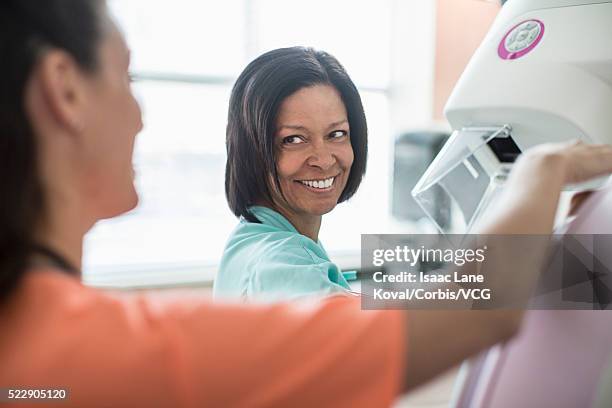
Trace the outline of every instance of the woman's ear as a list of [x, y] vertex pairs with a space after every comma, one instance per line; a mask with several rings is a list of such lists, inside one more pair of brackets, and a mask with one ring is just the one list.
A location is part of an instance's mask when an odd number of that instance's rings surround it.
[[84, 127], [85, 98], [86, 94], [86, 82], [83, 74], [73, 57], [63, 50], [49, 50], [42, 57], [36, 69], [36, 74], [43, 103], [50, 117], [58, 127], [65, 129], [70, 134], [81, 134]]

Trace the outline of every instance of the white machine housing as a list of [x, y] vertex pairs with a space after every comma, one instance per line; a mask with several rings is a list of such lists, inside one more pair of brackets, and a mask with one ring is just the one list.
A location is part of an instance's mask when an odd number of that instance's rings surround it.
[[451, 206], [453, 216], [460, 219], [453, 225], [453, 232], [467, 232], [482, 211], [499, 191], [517, 154], [538, 144], [578, 139], [588, 143], [612, 143], [612, 0], [510, 0], [504, 5], [488, 33], [468, 64], [447, 101], [445, 115], [454, 131], [451, 137], [413, 190], [413, 196], [433, 222], [441, 196], [444, 203]]

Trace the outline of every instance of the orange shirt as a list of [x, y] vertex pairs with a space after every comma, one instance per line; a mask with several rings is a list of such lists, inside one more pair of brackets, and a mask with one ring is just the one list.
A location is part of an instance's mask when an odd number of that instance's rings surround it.
[[[142, 295], [116, 296], [83, 286], [77, 279], [55, 270], [35, 270], [27, 274], [16, 291], [0, 309], [0, 387], [31, 388], [66, 388], [70, 392], [67, 401], [32, 403], [37, 407], [59, 406], [64, 407], [157, 407], [258, 407], [262, 406], [321, 407], [378, 407], [390, 405], [398, 392], [405, 364], [405, 319], [400, 311], [361, 311], [358, 298], [335, 297], [312, 305], [231, 305], [184, 299], [172, 301]], [[18, 403], [17, 408], [28, 404]]]

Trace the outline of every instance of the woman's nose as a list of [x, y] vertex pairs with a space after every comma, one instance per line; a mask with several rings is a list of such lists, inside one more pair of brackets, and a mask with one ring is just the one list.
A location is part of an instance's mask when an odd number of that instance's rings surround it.
[[318, 167], [324, 170], [331, 168], [336, 162], [336, 158], [329, 146], [325, 143], [319, 143], [317, 144], [313, 144], [312, 151], [308, 161], [308, 164], [312, 166]]

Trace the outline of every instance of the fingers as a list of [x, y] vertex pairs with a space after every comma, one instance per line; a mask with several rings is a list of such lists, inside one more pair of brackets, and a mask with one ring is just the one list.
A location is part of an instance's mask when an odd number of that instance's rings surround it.
[[578, 140], [566, 141], [568, 142], [544, 144], [536, 146], [526, 151], [521, 164], [524, 165], [524, 162], [539, 162], [545, 164], [540, 167], [548, 168], [548, 171], [559, 171], [563, 179], [563, 184], [573, 184], [583, 182], [612, 173], [612, 146], [605, 144], [587, 144]]
[[612, 146], [608, 145], [593, 145], [579, 144], [568, 147], [565, 152], [567, 167], [568, 183], [574, 183], [586, 181], [593, 178], [606, 175], [612, 173]]

